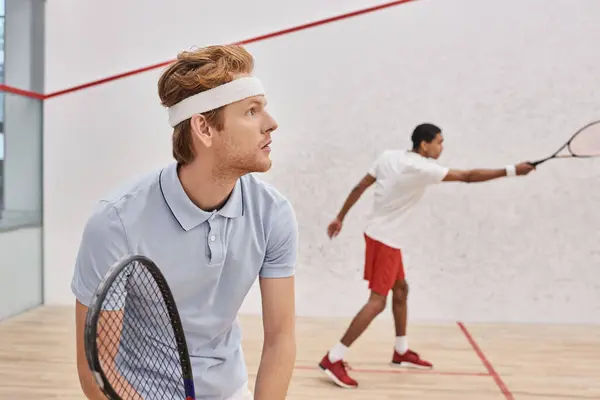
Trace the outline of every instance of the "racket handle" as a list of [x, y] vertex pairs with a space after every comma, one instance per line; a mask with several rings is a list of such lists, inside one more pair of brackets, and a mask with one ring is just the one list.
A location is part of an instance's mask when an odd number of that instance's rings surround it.
[[535, 167], [536, 167], [540, 164], [548, 160], [553, 157], [549, 157], [547, 158], [532, 162], [529, 162], [529, 164]]

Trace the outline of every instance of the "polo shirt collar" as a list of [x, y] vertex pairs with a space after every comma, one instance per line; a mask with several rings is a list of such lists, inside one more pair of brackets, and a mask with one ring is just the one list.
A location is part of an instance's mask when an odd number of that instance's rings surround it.
[[244, 205], [241, 179], [238, 179], [230, 196], [226, 203], [221, 209], [214, 212], [205, 211], [196, 206], [191, 200], [185, 192], [182, 186], [177, 173], [177, 163], [172, 163], [161, 171], [159, 179], [161, 193], [165, 201], [171, 212], [183, 229], [188, 231], [207, 221], [214, 214], [218, 214], [228, 218], [236, 218], [242, 216], [244, 211]]

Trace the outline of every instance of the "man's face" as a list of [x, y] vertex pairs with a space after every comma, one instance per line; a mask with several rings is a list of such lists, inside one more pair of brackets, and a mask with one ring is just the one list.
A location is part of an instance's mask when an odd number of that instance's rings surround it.
[[441, 133], [438, 133], [435, 137], [430, 143], [424, 142], [422, 143], [426, 157], [435, 159], [439, 158], [443, 150], [443, 137]]
[[271, 135], [278, 127], [276, 122], [266, 110], [266, 98], [262, 96], [254, 96], [226, 106], [222, 112], [223, 130], [216, 133], [214, 141], [214, 150], [219, 162], [228, 169], [238, 171], [242, 173], [259, 172], [267, 172], [271, 166], [270, 151]]

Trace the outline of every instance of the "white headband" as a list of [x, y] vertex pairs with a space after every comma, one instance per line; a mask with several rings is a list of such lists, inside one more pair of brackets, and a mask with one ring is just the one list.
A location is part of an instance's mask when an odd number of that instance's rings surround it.
[[192, 117], [193, 115], [206, 112], [256, 95], [264, 95], [264, 89], [262, 84], [258, 78], [254, 77], [243, 77], [227, 83], [191, 96], [168, 108], [169, 122], [170, 126], [174, 127], [181, 122]]

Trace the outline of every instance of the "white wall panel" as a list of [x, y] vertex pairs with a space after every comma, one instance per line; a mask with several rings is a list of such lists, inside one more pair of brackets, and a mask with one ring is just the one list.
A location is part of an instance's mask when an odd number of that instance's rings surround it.
[[[281, 126], [274, 136], [274, 167], [264, 178], [276, 184], [293, 202], [299, 219], [301, 242], [298, 276], [298, 310], [300, 315], [353, 315], [368, 297], [362, 277], [364, 219], [370, 207], [370, 192], [352, 209], [341, 236], [332, 242], [325, 237], [326, 225], [341, 205], [350, 188], [361, 178], [377, 153], [387, 147], [407, 147], [413, 126], [427, 120], [443, 127], [447, 146], [440, 162], [452, 167], [502, 167], [508, 163], [547, 156], [581, 125], [600, 115], [600, 95], [597, 88], [600, 53], [594, 51], [600, 30], [594, 15], [600, 15], [600, 3], [593, 0], [507, 0], [500, 2], [427, 0], [247, 46], [257, 59], [257, 70], [269, 93], [269, 107]], [[407, 273], [411, 287], [409, 318], [430, 320], [600, 322], [600, 212], [600, 164], [597, 160], [549, 162], [530, 177], [470, 185], [447, 183], [431, 189], [417, 209], [404, 250]], [[45, 108], [45, 222], [46, 302], [72, 303], [69, 284], [81, 230], [94, 200], [112, 186], [170, 160], [170, 133], [156, 93], [157, 70], [47, 101]], [[155, 46], [129, 56], [123, 49], [137, 47], [125, 40], [93, 45], [111, 53], [111, 63], [83, 56], [83, 73], [54, 74], [48, 82], [55, 89], [103, 74], [171, 58], [180, 48], [205, 43], [201, 25], [197, 24], [195, 37], [189, 24], [179, 24], [187, 34], [155, 41]], [[270, 23], [216, 33], [205, 41], [230, 41], [280, 27], [273, 21], [300, 22], [324, 14], [276, 11], [273, 5]], [[245, 312], [260, 312], [258, 290], [253, 290], [244, 307]], [[157, 19], [136, 16], [124, 6], [132, 21], [146, 20], [158, 27]], [[163, 18], [164, 30], [177, 31], [172, 19]]]
[[218, 1], [196, 0], [53, 0], [47, 2], [47, 45], [46, 68], [46, 92], [52, 92], [112, 75], [173, 59], [178, 51], [195, 46], [202, 46], [215, 43], [227, 43], [250, 38], [294, 26], [380, 4], [388, 3], [384, 0], [353, 0], [335, 1], [305, 0], [291, 4], [286, 1], [263, 0], [247, 1], [234, 0]]

